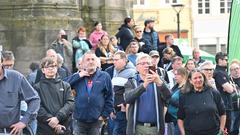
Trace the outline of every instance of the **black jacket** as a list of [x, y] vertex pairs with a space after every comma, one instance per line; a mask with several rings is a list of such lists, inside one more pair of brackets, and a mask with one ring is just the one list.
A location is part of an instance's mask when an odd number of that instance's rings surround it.
[[124, 24], [119, 28], [119, 32], [115, 35], [117, 38], [118, 40], [120, 37], [120, 46], [122, 46], [124, 50], [124, 52], [131, 41], [133, 38], [134, 40], [134, 35], [131, 29], [128, 25]]
[[[178, 56], [183, 58], [183, 54], [182, 56], [181, 51], [177, 45], [172, 45], [170, 46], [176, 54]], [[159, 45], [158, 51], [160, 55], [160, 58], [163, 58], [163, 53], [162, 52], [166, 47], [167, 49], [167, 45], [165, 44], [160, 46]]]
[[57, 117], [59, 121], [59, 124], [63, 125], [68, 128], [68, 122], [71, 114], [73, 110], [74, 101], [73, 97], [71, 93], [71, 89], [69, 84], [63, 81], [58, 77], [54, 79], [48, 79], [44, 77], [33, 87], [37, 90], [37, 91], [41, 100], [40, 107], [37, 118], [38, 122], [38, 135], [54, 135], [54, 131], [48, 124], [47, 119], [48, 119], [52, 117]]

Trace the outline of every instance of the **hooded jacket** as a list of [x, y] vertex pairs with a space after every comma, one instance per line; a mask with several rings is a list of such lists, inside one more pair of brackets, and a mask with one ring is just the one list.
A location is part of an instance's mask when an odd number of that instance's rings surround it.
[[[115, 73], [115, 77], [119, 77], [127, 79], [126, 80], [134, 76], [135, 76], [136, 72], [136, 70], [134, 66], [131, 62], [128, 62], [122, 70], [118, 71], [117, 72], [115, 68], [113, 67], [115, 66], [112, 66], [106, 69], [106, 72], [111, 76], [109, 77], [114, 78], [114, 71]], [[123, 94], [125, 91], [125, 90], [124, 86], [113, 86], [114, 96], [114, 106], [116, 110], [116, 106], [122, 103], [126, 104], [125, 103], [124, 98], [123, 99]]]
[[37, 91], [41, 100], [40, 107], [37, 118], [38, 122], [38, 129], [39, 135], [43, 134], [46, 135], [54, 135], [54, 129], [51, 128], [48, 124], [47, 119], [52, 118], [50, 117], [55, 117], [59, 120], [59, 124], [63, 125], [68, 128], [68, 119], [71, 118], [71, 114], [73, 110], [74, 100], [74, 99], [71, 93], [71, 89], [69, 84], [63, 81], [58, 77], [52, 79], [48, 79], [44, 77], [42, 77], [42, 78], [34, 87]]

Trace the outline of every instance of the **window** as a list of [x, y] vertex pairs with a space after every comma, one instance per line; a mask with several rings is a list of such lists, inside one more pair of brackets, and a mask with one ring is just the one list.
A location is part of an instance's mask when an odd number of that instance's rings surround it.
[[134, 0], [133, 3], [135, 5], [145, 5], [145, 3], [146, 5], [145, 0]]
[[180, 3], [178, 1], [180, 0], [165, 0], [165, 3], [168, 4], [175, 4]]
[[210, 14], [210, 0], [198, 0], [198, 14]]
[[220, 0], [220, 12], [221, 14], [230, 13], [230, 11], [232, 0]]

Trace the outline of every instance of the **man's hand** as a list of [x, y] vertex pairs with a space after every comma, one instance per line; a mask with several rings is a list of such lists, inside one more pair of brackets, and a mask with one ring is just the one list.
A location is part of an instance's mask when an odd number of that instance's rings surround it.
[[86, 76], [90, 76], [88, 72], [86, 70], [82, 69], [79, 73], [79, 76], [82, 77]]
[[58, 125], [59, 121], [56, 117], [52, 117], [47, 120], [49, 122], [48, 125], [53, 128], [54, 128]]
[[62, 125], [58, 124], [54, 129], [57, 134], [63, 134], [64, 132], [65, 129], [66, 131], [66, 127]]
[[64, 45], [67, 46], [69, 43], [70, 42], [65, 39], [63, 38], [61, 39]]
[[125, 108], [124, 104], [120, 104], [116, 106], [121, 107], [121, 111], [124, 112], [126, 112], [126, 106]]
[[116, 115], [112, 112], [110, 113], [110, 117], [113, 121], [113, 119], [116, 119]]
[[20, 135], [21, 130], [25, 128], [26, 126], [27, 125], [22, 122], [17, 122], [19, 123], [16, 123], [10, 126], [11, 130], [12, 129], [10, 133], [12, 135]]
[[152, 75], [153, 82], [157, 84], [157, 86], [161, 86], [163, 82], [160, 78], [160, 77], [157, 73], [152, 71], [152, 70], [149, 71], [153, 74]]
[[104, 120], [102, 116], [101, 115], [98, 119], [99, 121], [103, 121]]
[[144, 79], [144, 83], [143, 84], [144, 88], [147, 88], [148, 84], [152, 82], [153, 82], [153, 75], [151, 74], [147, 74]]

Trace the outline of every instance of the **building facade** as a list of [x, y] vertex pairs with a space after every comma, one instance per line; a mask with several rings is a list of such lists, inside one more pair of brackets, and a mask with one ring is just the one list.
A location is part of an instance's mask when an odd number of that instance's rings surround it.
[[187, 40], [188, 44], [190, 44], [191, 46], [192, 40], [192, 36], [191, 7], [191, 0], [134, 0], [133, 5], [133, 12], [134, 18], [136, 23], [143, 26], [144, 20], [150, 18], [155, 20], [155, 30], [158, 31], [160, 37], [160, 41], [164, 43], [164, 36], [167, 34], [173, 34], [176, 38], [177, 36], [177, 16], [175, 11], [172, 6], [174, 4], [183, 4], [184, 6], [180, 13], [180, 31], [181, 35], [180, 38], [183, 39]]
[[228, 31], [229, 18], [231, 5], [231, 0], [192, 0], [192, 6], [193, 12], [192, 16], [193, 24], [192, 23], [193, 29], [193, 44], [194, 46], [207, 51], [208, 52], [212, 54], [222, 51], [222, 52], [226, 52], [227, 49]]

